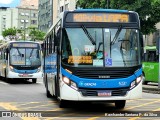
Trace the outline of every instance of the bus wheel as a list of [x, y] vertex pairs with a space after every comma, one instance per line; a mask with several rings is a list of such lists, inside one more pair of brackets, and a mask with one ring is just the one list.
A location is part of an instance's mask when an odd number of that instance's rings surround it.
[[146, 81], [144, 73], [142, 73], [142, 84], [147, 85], [148, 82]]
[[115, 102], [115, 107], [118, 109], [123, 109], [125, 106], [126, 100], [118, 100], [116, 101]]
[[46, 96], [49, 98], [53, 97], [52, 96], [49, 91], [48, 89], [48, 85], [47, 80], [45, 84], [46, 92]]
[[59, 107], [62, 108], [66, 108], [68, 104], [69, 103], [65, 100], [59, 100]]
[[36, 83], [37, 81], [37, 79], [35, 77], [33, 80], [32, 78], [32, 83]]

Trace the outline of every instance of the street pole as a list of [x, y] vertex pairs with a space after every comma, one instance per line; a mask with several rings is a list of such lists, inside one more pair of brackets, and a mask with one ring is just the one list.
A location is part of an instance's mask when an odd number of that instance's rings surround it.
[[25, 35], [26, 33], [25, 29], [26, 27], [26, 21], [24, 19], [24, 42], [26, 38], [25, 36], [27, 35]]
[[109, 0], [107, 0], [107, 9], [109, 9]]
[[158, 82], [159, 80], [158, 85], [159, 90], [160, 88], [160, 36], [158, 39], [158, 49], [157, 47], [158, 51], [159, 61], [159, 69], [158, 70], [159, 78]]

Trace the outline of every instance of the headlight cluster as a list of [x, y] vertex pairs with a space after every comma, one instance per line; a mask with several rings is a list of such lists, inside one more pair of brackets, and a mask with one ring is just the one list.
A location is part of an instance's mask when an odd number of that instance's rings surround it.
[[37, 70], [37, 72], [40, 72], [41, 71], [41, 67], [40, 66]]
[[140, 76], [135, 79], [137, 80], [132, 81], [131, 86], [130, 84], [130, 89], [132, 89], [139, 84], [142, 80], [142, 76]]
[[63, 79], [63, 82], [72, 88], [76, 90], [78, 90], [76, 83], [72, 81], [68, 78], [63, 76], [62, 81]]
[[14, 70], [13, 66], [11, 66], [9, 67], [12, 72], [14, 72]]

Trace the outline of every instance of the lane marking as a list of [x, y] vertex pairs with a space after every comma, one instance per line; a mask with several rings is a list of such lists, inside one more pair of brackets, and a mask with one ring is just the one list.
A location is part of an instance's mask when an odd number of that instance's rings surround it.
[[51, 103], [49, 104], [40, 105], [31, 107], [24, 107], [26, 108], [22, 110], [27, 110], [33, 108], [37, 108], [45, 106], [53, 105], [55, 105]]
[[148, 105], [154, 103], [159, 102], [160, 100], [156, 100], [158, 101], [154, 101], [143, 104], [141, 104], [137, 106], [130, 107], [123, 109], [125, 110], [129, 110], [135, 108], [136, 108]]
[[[16, 107], [17, 106], [11, 105], [11, 103], [8, 103], [0, 102], [0, 106], [7, 110], [14, 111], [19, 111], [21, 110]], [[19, 117], [22, 118], [24, 120], [41, 120], [37, 117]]]
[[[134, 117], [128, 120], [135, 120], [139, 118], [142, 118], [144, 116], [140, 116], [138, 117]], [[152, 110], [152, 112], [157, 112], [158, 111], [159, 113], [160, 109], [160, 108], [156, 108], [158, 109]], [[146, 112], [146, 113], [150, 113], [151, 111], [150, 112]], [[147, 117], [151, 117], [153, 116], [149, 116]]]
[[[158, 102], [160, 101], [159, 99], [156, 99], [158, 101], [155, 101], [143, 104], [140, 105], [127, 108], [124, 108], [124, 112], [126, 110], [128, 110], [139, 107], [147, 105]], [[93, 117], [86, 120], [94, 120], [98, 118], [103, 117], [101, 116], [97, 117]], [[131, 120], [136, 120], [134, 119], [130, 118], [132, 119], [128, 119]], [[154, 100], [155, 99], [150, 99], [150, 100]], [[140, 100], [142, 100], [141, 98]], [[145, 100], [144, 98], [143, 100]], [[159, 107], [159, 109], [160, 109], [160, 108]], [[123, 112], [123, 111], [122, 110], [122, 112]]]

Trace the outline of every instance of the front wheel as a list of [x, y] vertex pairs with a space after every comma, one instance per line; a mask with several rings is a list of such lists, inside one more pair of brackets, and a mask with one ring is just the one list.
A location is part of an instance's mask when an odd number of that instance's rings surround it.
[[60, 108], [64, 108], [68, 107], [68, 103], [69, 105], [68, 101], [64, 100], [59, 100], [59, 106]]
[[148, 83], [145, 78], [145, 76], [143, 72], [142, 75], [142, 84], [147, 85]]
[[115, 101], [115, 107], [118, 109], [123, 109], [125, 106], [126, 100], [117, 100], [119, 101]]
[[36, 83], [37, 81], [37, 79], [32, 79], [32, 83]]

